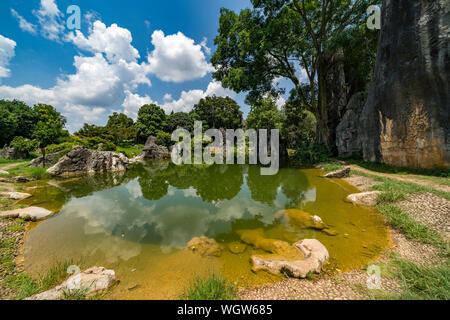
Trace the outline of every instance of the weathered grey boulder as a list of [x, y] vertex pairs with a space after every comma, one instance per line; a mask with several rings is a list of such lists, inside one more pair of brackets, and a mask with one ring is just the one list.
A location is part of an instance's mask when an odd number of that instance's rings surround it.
[[147, 140], [143, 149], [143, 155], [144, 159], [160, 159], [167, 158], [170, 156], [168, 148], [164, 146], [159, 145], [158, 146], [156, 137], [152, 136], [149, 136]]
[[52, 167], [47, 170], [48, 173], [55, 176], [68, 175], [73, 175], [85, 173], [116, 172], [129, 170], [129, 159], [122, 154], [106, 151], [96, 151], [80, 146], [75, 146], [68, 154], [62, 158]]
[[329, 260], [329, 254], [325, 246], [316, 239], [305, 239], [294, 244], [293, 247], [300, 252], [299, 259], [287, 259], [283, 256], [275, 255], [252, 256], [251, 260], [253, 265], [252, 267], [254, 271], [265, 270], [275, 274], [286, 274], [289, 276], [299, 278], [305, 278], [308, 273], [320, 273], [323, 265]]
[[368, 99], [361, 116], [361, 140], [365, 161], [382, 162], [392, 165], [419, 168], [450, 168], [450, 8], [448, 0], [436, 0], [418, 1], [404, 0], [390, 1], [384, 0], [382, 7], [382, 26], [373, 83], [369, 91]]
[[346, 167], [346, 168], [332, 172], [329, 173], [323, 176], [326, 178], [344, 178], [349, 176], [351, 169], [350, 167]]
[[336, 130], [336, 144], [340, 158], [358, 157], [358, 158], [362, 156], [362, 149], [360, 133], [360, 116], [365, 103], [365, 93], [361, 92], [352, 96], [346, 108], [346, 111]]
[[[45, 154], [45, 166], [51, 166], [55, 165], [58, 161], [63, 155], [62, 153], [59, 152], [55, 153]], [[33, 159], [30, 163], [30, 167], [44, 167], [44, 158], [42, 157], [38, 157], [40, 158]]]
[[7, 197], [12, 200], [22, 200], [31, 197], [32, 195], [27, 193], [13, 192], [1, 192], [0, 194]]
[[9, 172], [2, 170], [0, 170], [0, 175], [9, 175]]
[[1, 211], [0, 213], [0, 217], [9, 218], [22, 218], [26, 220], [37, 221], [42, 220], [52, 215], [53, 213], [54, 212], [38, 207], [29, 207], [27, 208], [19, 209], [7, 211]]
[[26, 159], [28, 155], [28, 154], [20, 152], [17, 149], [13, 148], [5, 147], [7, 148], [0, 149], [0, 158], [6, 159], [9, 160], [13, 160]]
[[380, 191], [373, 191], [371, 192], [365, 192], [353, 194], [347, 196], [346, 200], [353, 203], [354, 205], [363, 206], [376, 206], [377, 204], [378, 198], [381, 193]]
[[112, 284], [116, 281], [116, 276], [114, 270], [109, 270], [102, 267], [93, 267], [81, 273], [75, 274], [70, 277], [60, 285], [52, 289], [25, 299], [28, 300], [59, 300], [64, 298], [64, 294], [80, 290], [85, 291], [86, 296], [91, 296], [108, 290]]

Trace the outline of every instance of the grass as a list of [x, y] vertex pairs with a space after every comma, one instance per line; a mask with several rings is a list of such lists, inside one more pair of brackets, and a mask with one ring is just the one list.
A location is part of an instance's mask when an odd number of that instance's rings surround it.
[[116, 152], [122, 153], [123, 154], [129, 158], [132, 158], [137, 156], [141, 154], [143, 150], [143, 145], [139, 145], [138, 144], [139, 148], [134, 148], [134, 146], [124, 147], [122, 147], [118, 146]]
[[21, 163], [19, 165], [9, 169], [8, 171], [12, 177], [17, 176], [27, 176], [32, 177], [38, 180], [41, 180], [50, 178], [50, 175], [45, 171], [49, 168], [48, 167], [44, 167], [44, 168], [41, 167], [33, 168], [29, 166], [29, 163]]
[[[5, 283], [11, 288], [15, 288], [17, 293], [15, 298], [18, 300], [22, 300], [33, 295], [46, 291], [58, 285], [69, 277], [67, 270], [68, 267], [75, 264], [71, 259], [66, 261], [57, 263], [50, 269], [46, 273], [41, 275], [36, 279], [25, 273], [9, 276], [5, 279]], [[80, 296], [81, 292], [76, 292], [76, 291], [67, 294], [67, 298], [71, 297], [72, 298]]]
[[15, 238], [11, 238], [9, 239], [0, 241], [0, 273], [3, 275], [8, 274], [14, 271], [15, 265], [15, 258], [14, 254], [16, 249], [17, 243], [17, 239]]
[[388, 265], [390, 272], [396, 276], [400, 281], [403, 291], [397, 298], [403, 300], [450, 300], [450, 266], [448, 263], [438, 266], [419, 266], [409, 261], [395, 257]]
[[330, 162], [321, 163], [322, 168], [326, 171], [335, 171], [340, 170], [345, 168], [345, 166], [338, 163], [334, 161], [328, 161]]
[[195, 279], [185, 291], [185, 292], [180, 295], [180, 300], [233, 300], [237, 298], [237, 288], [233, 285], [228, 282], [227, 279], [222, 276], [213, 273], [207, 278], [196, 277]]
[[7, 211], [11, 210], [20, 209], [24, 207], [25, 206], [19, 205], [17, 205], [13, 200], [9, 199], [0, 199], [0, 211]]

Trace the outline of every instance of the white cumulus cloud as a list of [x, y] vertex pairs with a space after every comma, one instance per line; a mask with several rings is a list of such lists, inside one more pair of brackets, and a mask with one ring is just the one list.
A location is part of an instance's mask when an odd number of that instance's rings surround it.
[[207, 62], [203, 49], [206, 43], [200, 44], [195, 44], [194, 40], [187, 37], [179, 31], [177, 34], [165, 36], [164, 31], [158, 30], [153, 32], [152, 37], [152, 42], [154, 49], [149, 55], [148, 60], [151, 72], [164, 82], [174, 82], [179, 83], [204, 77], [207, 73], [215, 71], [211, 64]]
[[44, 38], [55, 41], [59, 41], [61, 36], [64, 32], [65, 29], [63, 19], [63, 14], [58, 8], [54, 0], [41, 0], [39, 9], [32, 12], [37, 18], [39, 22], [41, 29], [41, 33]]
[[19, 24], [19, 26], [23, 31], [28, 32], [32, 34], [36, 34], [37, 32], [37, 26], [29, 22], [18, 13], [15, 9], [11, 8], [11, 14], [18, 20]]
[[12, 40], [1, 35], [0, 36], [0, 78], [5, 77], [9, 77], [10, 73], [10, 69], [7, 68], [11, 59], [15, 56], [15, 52], [16, 42]]

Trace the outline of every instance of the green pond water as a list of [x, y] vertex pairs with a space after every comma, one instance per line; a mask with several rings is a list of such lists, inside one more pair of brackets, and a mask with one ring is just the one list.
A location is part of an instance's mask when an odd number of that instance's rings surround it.
[[[48, 208], [59, 213], [45, 221], [32, 225], [25, 239], [23, 254], [25, 271], [34, 275], [44, 272], [57, 262], [72, 259], [80, 262], [82, 269], [96, 265], [114, 269], [120, 282], [107, 297], [114, 299], [175, 299], [196, 275], [207, 275], [212, 272], [221, 273], [239, 286], [246, 287], [278, 281], [282, 278], [265, 272], [252, 273], [250, 263], [251, 255], [265, 253], [250, 246], [242, 254], [233, 254], [227, 248], [227, 244], [240, 239], [236, 231], [262, 228], [266, 238], [283, 240], [292, 243], [305, 238], [316, 238], [326, 246], [330, 253], [332, 263], [343, 271], [367, 265], [377, 257], [389, 243], [389, 236], [382, 216], [373, 209], [356, 207], [344, 201], [346, 195], [359, 191], [344, 181], [323, 179], [321, 170], [313, 169], [282, 168], [276, 176], [260, 176], [260, 167], [243, 165], [177, 166], [171, 163], [155, 161], [137, 165], [125, 173], [90, 175], [65, 180], [59, 179], [38, 183], [31, 192], [34, 196], [23, 203]], [[318, 216], [339, 234], [331, 236], [321, 231], [277, 223], [274, 217], [278, 210], [297, 208]], [[201, 236], [213, 238], [224, 248], [221, 257], [203, 257], [184, 248], [192, 238]]]

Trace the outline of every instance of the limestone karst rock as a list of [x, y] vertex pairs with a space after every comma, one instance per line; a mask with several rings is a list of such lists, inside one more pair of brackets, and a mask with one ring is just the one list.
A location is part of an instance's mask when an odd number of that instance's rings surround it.
[[449, 168], [450, 164], [450, 37], [450, 6], [448, 0], [411, 1], [407, 0], [384, 0], [382, 7], [382, 27], [373, 83], [361, 116], [361, 141], [365, 160], [375, 162], [383, 162], [391, 165], [418, 168]]

